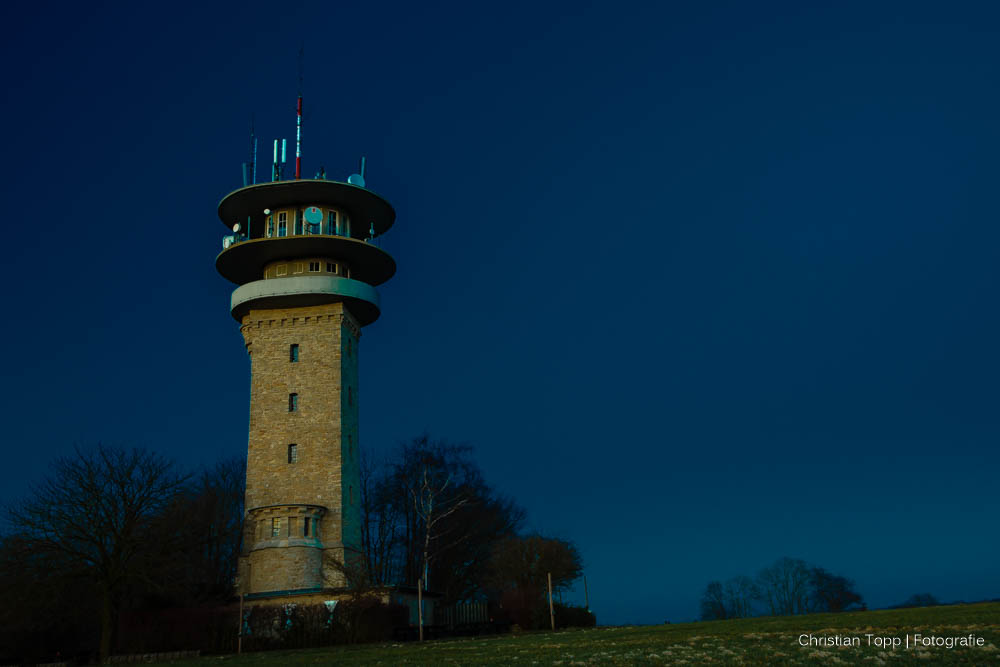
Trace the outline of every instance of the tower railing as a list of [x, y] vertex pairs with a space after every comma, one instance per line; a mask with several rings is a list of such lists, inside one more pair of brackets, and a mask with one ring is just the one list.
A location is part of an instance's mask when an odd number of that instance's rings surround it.
[[[262, 238], [272, 239], [285, 238], [292, 238], [308, 236], [319, 236], [343, 238], [355, 238], [342, 234], [325, 234], [317, 232], [306, 231], [301, 234], [296, 234], [292, 233], [281, 236], [269, 236], [252, 238], [242, 233], [231, 234], [223, 237], [223, 248], [227, 249], [244, 242], [252, 240], [258, 240]], [[359, 240], [383, 250], [383, 239], [380, 235], [379, 237], [368, 237]]]

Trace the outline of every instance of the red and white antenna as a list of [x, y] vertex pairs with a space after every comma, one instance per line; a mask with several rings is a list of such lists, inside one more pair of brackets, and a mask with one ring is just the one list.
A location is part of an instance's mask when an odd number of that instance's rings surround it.
[[300, 44], [299, 61], [299, 69], [297, 109], [296, 151], [295, 170], [295, 179], [301, 179], [301, 136], [302, 114], [302, 86], [304, 62], [304, 43]]

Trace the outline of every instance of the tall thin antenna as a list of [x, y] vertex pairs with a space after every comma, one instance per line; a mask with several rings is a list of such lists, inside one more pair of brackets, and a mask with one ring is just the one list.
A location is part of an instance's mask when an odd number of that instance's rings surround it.
[[255, 133], [255, 114], [251, 114], [250, 135], [250, 179], [252, 184], [256, 184], [256, 171], [257, 149], [257, 139]]
[[255, 122], [254, 113], [251, 116], [249, 144], [249, 180], [252, 184], [256, 184], [256, 149]]
[[254, 129], [254, 117], [252, 113], [251, 117], [248, 155], [249, 161], [242, 164], [242, 181], [244, 187], [256, 182], [255, 174], [256, 166], [256, 139]]
[[295, 173], [295, 179], [301, 179], [301, 136], [302, 114], [303, 101], [302, 98], [302, 90], [304, 71], [304, 40], [300, 45], [298, 68], [298, 88], [297, 111], [296, 150]]

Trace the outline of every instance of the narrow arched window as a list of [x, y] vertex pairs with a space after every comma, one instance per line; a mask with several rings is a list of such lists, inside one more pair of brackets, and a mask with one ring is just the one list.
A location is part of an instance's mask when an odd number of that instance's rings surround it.
[[289, 351], [289, 360], [294, 363], [299, 361], [299, 344], [291, 344]]
[[296, 412], [298, 409], [298, 393], [290, 393], [288, 397], [288, 412]]
[[297, 463], [298, 458], [297, 451], [297, 444], [289, 444], [287, 452], [287, 463], [292, 464]]
[[348, 393], [347, 397], [348, 401], [348, 406], [353, 406], [353, 395], [352, 388], [348, 386]]

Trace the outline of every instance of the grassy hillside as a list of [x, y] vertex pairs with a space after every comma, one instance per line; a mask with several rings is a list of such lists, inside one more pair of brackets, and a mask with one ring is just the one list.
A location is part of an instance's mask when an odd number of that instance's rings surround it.
[[[399, 643], [214, 657], [171, 664], [201, 667], [220, 664], [241, 667], [330, 664], [393, 665], [585, 665], [594, 664], [619, 665], [667, 663], [678, 664], [840, 664], [961, 664], [1000, 665], [1000, 603], [786, 617], [777, 617], [655, 626], [627, 627], [526, 634], [481, 639], [443, 640], [423, 643]], [[982, 646], [947, 648], [943, 646], [912, 646], [914, 634], [939, 638], [972, 636], [982, 640]], [[861, 646], [800, 646], [799, 636], [805, 633], [818, 637], [857, 638]], [[898, 638], [898, 647], [877, 645], [876, 637]]]

